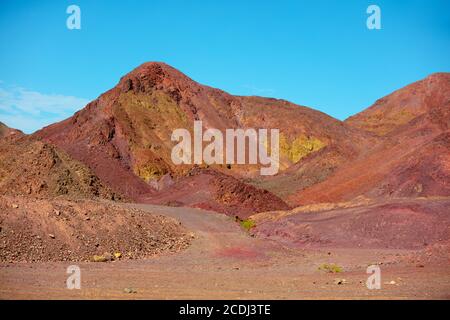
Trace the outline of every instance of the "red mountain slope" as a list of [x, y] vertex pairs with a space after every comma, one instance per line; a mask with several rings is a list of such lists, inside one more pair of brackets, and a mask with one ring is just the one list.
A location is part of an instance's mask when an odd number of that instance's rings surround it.
[[[320, 112], [279, 100], [256, 97], [235, 97], [220, 90], [201, 85], [166, 64], [160, 63], [146, 63], [124, 76], [116, 87], [105, 93], [71, 118], [43, 129], [35, 135], [63, 149], [74, 158], [86, 164], [104, 181], [115, 190], [136, 200], [164, 198], [164, 202], [178, 199], [170, 199], [171, 192], [167, 190], [166, 196], [160, 197], [165, 185], [164, 181], [168, 180], [175, 184], [189, 173], [193, 166], [175, 166], [171, 160], [171, 151], [174, 144], [170, 139], [173, 129], [184, 128], [192, 131], [194, 120], [202, 120], [204, 128], [216, 128], [222, 130], [229, 128], [280, 128], [281, 170], [286, 170], [297, 162], [326, 148], [345, 150], [342, 157], [336, 160], [339, 164], [358, 153], [364, 143], [366, 134]], [[230, 169], [225, 166], [214, 166], [209, 169], [222, 173], [222, 179], [228, 179], [227, 185], [242, 193], [238, 198], [261, 197], [261, 207], [256, 206], [253, 210], [272, 210], [273, 204], [263, 205], [266, 194], [253, 187], [234, 188], [230, 185], [244, 183], [226, 176], [258, 178], [258, 167], [233, 165]], [[182, 203], [194, 206], [204, 205], [209, 202], [213, 203], [224, 196], [218, 193], [227, 191], [207, 185], [205, 192], [214, 194], [202, 203]], [[206, 172], [205, 180], [212, 176]], [[278, 192], [276, 186], [269, 191]], [[230, 203], [222, 206], [235, 207]], [[275, 203], [283, 203], [278, 199]]]
[[321, 202], [336, 202], [349, 200], [358, 196], [363, 195], [373, 198], [386, 197], [450, 196], [450, 74], [435, 74], [423, 80], [406, 87], [378, 101], [375, 105], [346, 121], [350, 125], [372, 132], [380, 136], [379, 141], [363, 153], [355, 160], [343, 166], [328, 179], [288, 198], [291, 204], [297, 205]]

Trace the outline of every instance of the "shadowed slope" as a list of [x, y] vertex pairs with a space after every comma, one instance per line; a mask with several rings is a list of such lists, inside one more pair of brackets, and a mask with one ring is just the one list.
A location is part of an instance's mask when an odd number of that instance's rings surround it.
[[79, 162], [74, 160], [63, 151], [55, 146], [43, 142], [30, 136], [13, 137], [11, 136], [0, 141], [0, 194], [15, 195], [25, 195], [37, 197], [45, 197], [68, 196], [74, 198], [92, 198], [97, 197], [116, 200], [121, 199], [121, 196], [113, 192], [94, 175], [86, 166]]

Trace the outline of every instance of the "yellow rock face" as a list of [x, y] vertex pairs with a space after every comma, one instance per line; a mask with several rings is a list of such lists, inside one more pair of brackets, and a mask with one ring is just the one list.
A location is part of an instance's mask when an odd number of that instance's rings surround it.
[[162, 176], [167, 173], [167, 170], [156, 165], [157, 164], [151, 164], [151, 163], [144, 166], [135, 168], [135, 173], [141, 178], [147, 182], [151, 180], [160, 178]]
[[292, 163], [296, 163], [306, 156], [323, 148], [326, 144], [320, 140], [314, 137], [307, 137], [306, 135], [302, 135], [298, 137], [291, 141], [290, 142], [285, 135], [281, 134], [280, 137], [280, 154], [288, 158]]

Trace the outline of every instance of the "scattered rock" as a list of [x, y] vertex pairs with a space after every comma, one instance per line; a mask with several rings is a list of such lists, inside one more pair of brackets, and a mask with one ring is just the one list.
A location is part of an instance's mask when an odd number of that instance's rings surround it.
[[[132, 211], [120, 205], [107, 204], [85, 199], [81, 200], [62, 199], [39, 199], [0, 195], [0, 220], [2, 230], [0, 234], [0, 262], [31, 262], [69, 261], [78, 262], [84, 261], [101, 262], [117, 260], [144, 259], [171, 252], [175, 253], [188, 247], [191, 241], [188, 230], [178, 224], [177, 220], [155, 214], [144, 213], [140, 210]], [[20, 210], [12, 209], [12, 204], [17, 204]], [[148, 234], [152, 234], [155, 240], [149, 239]], [[123, 221], [127, 221], [127, 226], [123, 228]], [[61, 229], [67, 235], [61, 237]], [[90, 223], [84, 221], [89, 215]]]
[[105, 256], [101, 255], [95, 255], [92, 257], [92, 261], [95, 262], [107, 262], [108, 260]]
[[12, 208], [15, 209], [19, 208], [19, 205], [17, 204], [12, 204]]
[[111, 253], [105, 252], [102, 256], [108, 261], [112, 261], [113, 259], [113, 255], [109, 254]]
[[343, 285], [347, 283], [346, 279], [334, 279], [334, 284], [339, 285]]
[[132, 288], [126, 288], [125, 287], [124, 292], [130, 294], [137, 293], [137, 291]]

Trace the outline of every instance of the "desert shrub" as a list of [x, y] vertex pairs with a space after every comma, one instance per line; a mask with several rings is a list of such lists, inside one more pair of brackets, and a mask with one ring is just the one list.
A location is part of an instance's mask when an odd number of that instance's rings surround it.
[[240, 225], [243, 226], [241, 227], [248, 231], [255, 227], [256, 226], [255, 222], [249, 219], [244, 220], [240, 221]]
[[343, 272], [343, 268], [342, 267], [335, 264], [330, 264], [324, 263], [318, 267], [318, 270], [323, 271], [325, 271], [329, 273], [339, 273]]

